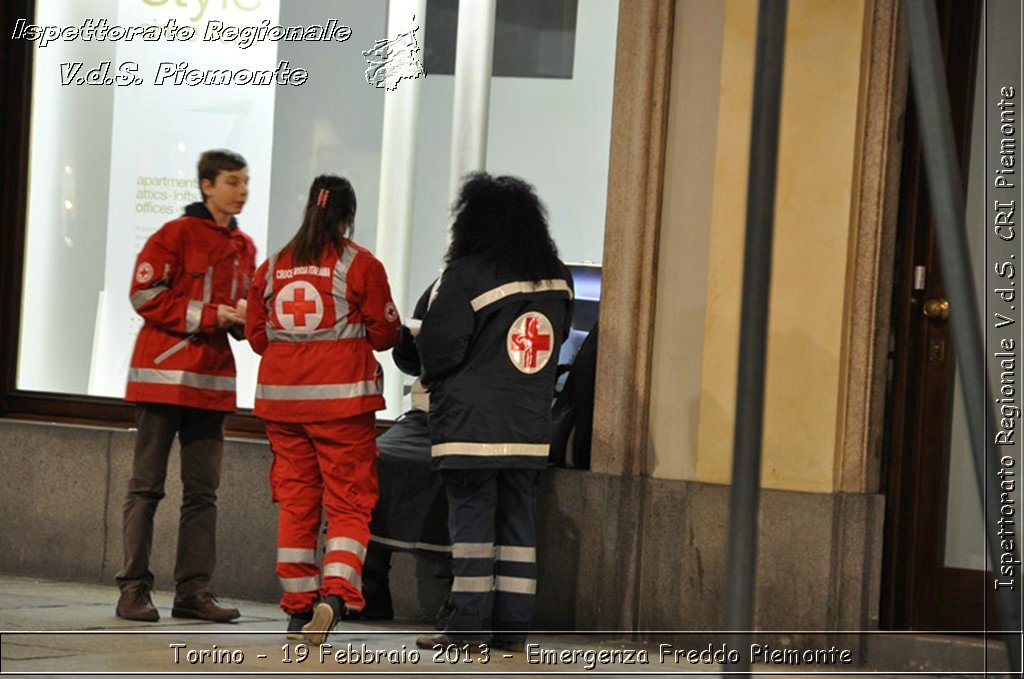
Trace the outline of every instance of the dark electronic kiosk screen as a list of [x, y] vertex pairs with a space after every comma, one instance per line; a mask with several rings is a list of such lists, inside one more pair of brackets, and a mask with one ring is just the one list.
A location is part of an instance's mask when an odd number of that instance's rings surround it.
[[563, 345], [560, 352], [559, 363], [564, 365], [571, 363], [583, 342], [598, 320], [599, 304], [601, 292], [601, 266], [592, 264], [567, 264], [573, 277], [574, 293], [573, 314], [569, 337]]

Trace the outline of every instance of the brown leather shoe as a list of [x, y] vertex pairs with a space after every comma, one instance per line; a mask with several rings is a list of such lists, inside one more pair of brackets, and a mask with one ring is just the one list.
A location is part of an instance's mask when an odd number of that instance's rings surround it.
[[148, 585], [136, 585], [122, 590], [115, 610], [117, 617], [130, 620], [154, 622], [159, 620], [159, 613], [153, 604]]
[[222, 607], [218, 605], [216, 596], [208, 592], [200, 592], [190, 596], [175, 599], [172, 609], [172, 617], [179, 618], [187, 618], [218, 622], [227, 622], [240, 617], [239, 609]]

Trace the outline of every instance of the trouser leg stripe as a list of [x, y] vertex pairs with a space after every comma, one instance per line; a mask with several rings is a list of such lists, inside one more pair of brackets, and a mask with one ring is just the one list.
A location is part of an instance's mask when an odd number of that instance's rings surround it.
[[452, 544], [452, 552], [453, 558], [460, 559], [482, 558], [489, 559], [494, 558], [495, 550], [493, 543], [489, 542], [457, 542]]
[[318, 588], [318, 583], [316, 577], [297, 577], [295, 578], [279, 578], [280, 583], [283, 590], [288, 593], [315, 592]]
[[342, 551], [354, 554], [361, 563], [365, 560], [366, 552], [366, 547], [356, 540], [345, 537], [335, 537], [327, 540], [326, 547], [327, 552]]
[[534, 563], [536, 560], [536, 548], [532, 547], [498, 545], [496, 548], [496, 558], [500, 561], [526, 563]]
[[469, 592], [475, 593], [484, 592], [490, 592], [494, 587], [494, 580], [493, 576], [455, 576], [451, 590], [454, 593]]
[[495, 577], [495, 590], [502, 592], [524, 594], [534, 595], [536, 592], [536, 580], [531, 578], [525, 578], [499, 575]]
[[341, 578], [347, 581], [357, 588], [361, 588], [362, 581], [360, 575], [355, 568], [348, 564], [337, 562], [327, 563], [323, 568], [323, 577], [336, 577]]
[[278, 548], [277, 555], [277, 563], [291, 563], [316, 564], [316, 555], [314, 549], [304, 548]]

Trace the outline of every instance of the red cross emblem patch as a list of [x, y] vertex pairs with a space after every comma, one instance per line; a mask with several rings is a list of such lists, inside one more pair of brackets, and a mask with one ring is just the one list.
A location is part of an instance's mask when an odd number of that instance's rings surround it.
[[554, 334], [551, 323], [544, 314], [537, 312], [527, 312], [515, 320], [510, 328], [507, 337], [507, 351], [510, 359], [517, 369], [524, 373], [529, 374], [537, 373], [545, 367], [551, 356], [552, 352]]
[[277, 295], [275, 301], [275, 312], [281, 327], [287, 331], [311, 332], [317, 329], [323, 317], [324, 311], [323, 301], [319, 292], [313, 285], [305, 281], [295, 281], [284, 287]]
[[144, 284], [148, 282], [153, 278], [154, 272], [152, 265], [147, 262], [142, 262], [137, 268], [135, 277], [137, 282], [140, 284]]

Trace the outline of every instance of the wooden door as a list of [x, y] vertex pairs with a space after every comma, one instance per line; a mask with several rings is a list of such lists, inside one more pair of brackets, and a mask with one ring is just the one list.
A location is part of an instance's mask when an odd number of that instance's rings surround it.
[[[982, 547], [981, 569], [960, 567], [949, 555], [947, 529], [950, 509], [950, 484], [962, 483], [959, 473], [950, 473], [952, 456], [965, 453], [951, 443], [954, 420], [955, 366], [951, 329], [945, 312], [956, 313], [944, 304], [947, 297], [940, 266], [912, 93], [907, 106], [893, 313], [892, 374], [887, 427], [887, 468], [884, 477], [887, 507], [883, 565], [881, 624], [884, 628], [927, 630], [979, 630], [999, 627], [990, 582], [986, 576]], [[966, 188], [981, 13], [981, 0], [937, 0], [956, 144]]]

